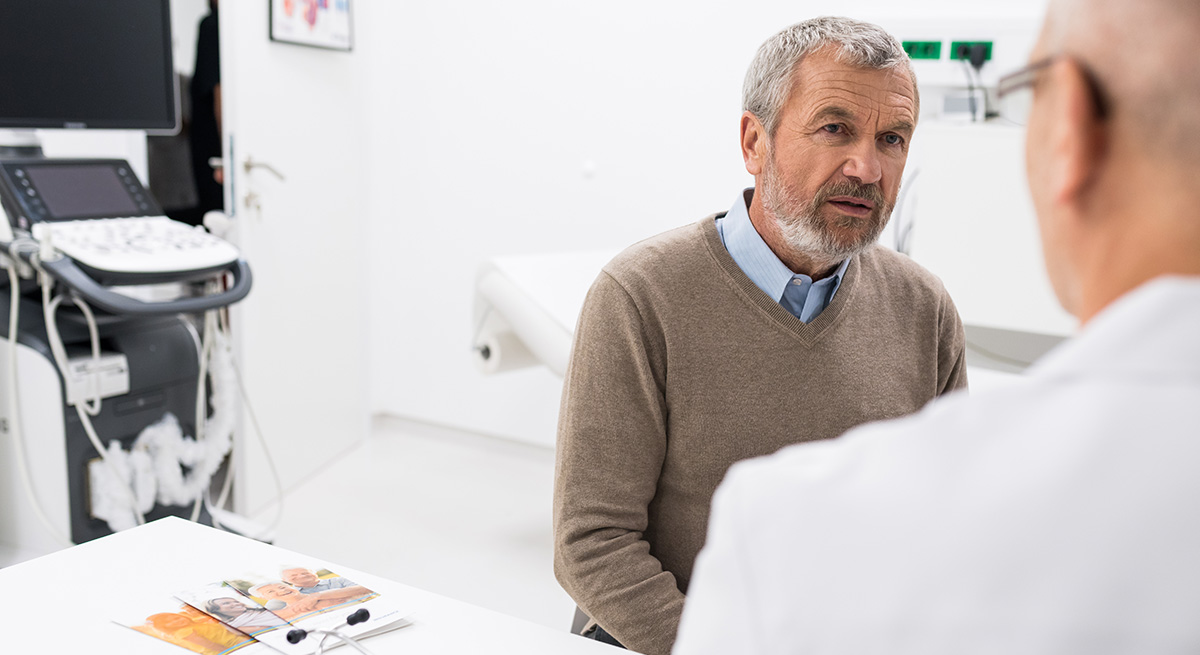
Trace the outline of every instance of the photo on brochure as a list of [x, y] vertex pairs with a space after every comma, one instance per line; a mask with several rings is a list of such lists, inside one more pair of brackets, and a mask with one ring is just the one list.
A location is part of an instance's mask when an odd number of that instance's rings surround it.
[[119, 624], [152, 637], [168, 642], [202, 655], [223, 655], [237, 651], [242, 655], [267, 652], [264, 646], [247, 634], [230, 627], [189, 605], [172, 598], [166, 598], [139, 612], [141, 618]]
[[[362, 635], [401, 626], [401, 617], [393, 608], [380, 604], [379, 594], [318, 564], [301, 565], [288, 563], [225, 580], [224, 590], [241, 592], [249, 605], [261, 607], [295, 627], [310, 631], [333, 629], [342, 626], [345, 633]], [[321, 639], [305, 639], [296, 643], [288, 642], [287, 636], [291, 628], [255, 632], [255, 637], [276, 650], [292, 655], [304, 655], [315, 652]], [[372, 618], [365, 623], [348, 627], [344, 625], [348, 616], [364, 606], [369, 609]]]
[[224, 582], [217, 582], [198, 589], [178, 593], [177, 597], [182, 601], [214, 618], [229, 627], [257, 638], [264, 633], [290, 626], [286, 620]]
[[251, 573], [238, 579], [226, 580], [226, 584], [282, 619], [294, 624], [314, 616], [368, 601], [379, 596], [375, 592], [319, 565], [301, 566], [281, 565], [277, 570]]

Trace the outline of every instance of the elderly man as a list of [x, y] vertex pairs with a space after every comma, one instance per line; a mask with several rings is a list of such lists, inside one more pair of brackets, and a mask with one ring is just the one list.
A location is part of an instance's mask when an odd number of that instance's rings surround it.
[[939, 281], [903, 255], [874, 244], [894, 205], [918, 112], [916, 83], [901, 44], [878, 27], [850, 19], [820, 18], [789, 27], [762, 45], [745, 79], [741, 150], [756, 187], [740, 193], [732, 209], [634, 245], [607, 265], [591, 289], [578, 323], [560, 414], [555, 501], [555, 570], [561, 583], [594, 622], [586, 635], [644, 653], [665, 655], [672, 646], [695, 556], [703, 542], [711, 495], [731, 464], [797, 442], [830, 438], [866, 421], [909, 415], [940, 394], [965, 386], [962, 328], [956, 310]]
[[306, 595], [286, 583], [273, 581], [260, 584], [250, 588], [247, 593], [252, 597], [264, 599], [268, 601], [278, 601], [284, 603], [284, 607], [275, 609], [269, 604], [264, 605], [269, 609], [282, 618], [290, 621], [306, 614], [323, 610], [345, 603], [346, 599], [336, 598], [325, 598], [322, 594]]
[[372, 591], [342, 576], [333, 576], [322, 580], [317, 574], [309, 569], [301, 567], [282, 569], [281, 574], [282, 580], [295, 588], [303, 595], [319, 594], [321, 599], [335, 599], [348, 600], [372, 594]]
[[861, 428], [838, 440], [788, 449], [772, 457], [736, 465], [716, 495], [708, 539], [693, 580], [675, 653], [1007, 653], [1036, 654], [1200, 653], [1200, 269], [1200, 60], [1193, 49], [1200, 36], [1200, 4], [1192, 0], [1053, 0], [1030, 66], [1001, 83], [1001, 93], [1033, 92], [1026, 144], [1028, 178], [1040, 224], [1047, 268], [1060, 302], [1083, 323], [1082, 333], [1033, 367], [1023, 385], [988, 395], [941, 400], [913, 418]]

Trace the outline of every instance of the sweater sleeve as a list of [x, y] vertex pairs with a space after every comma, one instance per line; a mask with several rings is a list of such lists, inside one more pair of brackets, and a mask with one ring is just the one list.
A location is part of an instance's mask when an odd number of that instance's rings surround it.
[[938, 349], [938, 395], [944, 394], [968, 387], [965, 353], [965, 335], [960, 316], [955, 305], [948, 292], [943, 288], [939, 322], [940, 335]]
[[654, 497], [666, 453], [665, 361], [661, 336], [650, 337], [637, 307], [625, 289], [607, 273], [602, 273], [588, 294], [576, 329], [572, 355], [565, 381], [558, 428], [554, 501], [554, 566], [557, 579], [585, 612], [627, 648], [650, 655], [667, 654], [671, 648], [685, 601], [674, 577], [651, 552], [651, 544], [643, 537], [648, 525], [648, 506]]

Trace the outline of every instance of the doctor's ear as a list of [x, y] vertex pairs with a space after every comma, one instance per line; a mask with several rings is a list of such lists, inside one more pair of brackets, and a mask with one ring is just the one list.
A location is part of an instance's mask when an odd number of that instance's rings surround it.
[[744, 161], [747, 172], [757, 177], [764, 170], [767, 154], [768, 136], [764, 127], [756, 115], [746, 110], [741, 117], [740, 130], [740, 142]]
[[1090, 189], [1106, 162], [1109, 125], [1089, 73], [1080, 63], [1068, 58], [1054, 64], [1048, 72], [1048, 85], [1051, 94], [1049, 147], [1052, 154], [1049, 170], [1051, 187], [1055, 200], [1061, 203], [1070, 203], [1077, 200]]

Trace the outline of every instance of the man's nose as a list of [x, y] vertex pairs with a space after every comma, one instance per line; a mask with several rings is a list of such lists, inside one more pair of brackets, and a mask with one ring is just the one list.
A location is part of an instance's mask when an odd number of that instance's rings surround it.
[[872, 184], [877, 182], [881, 179], [882, 169], [880, 158], [873, 139], [863, 139], [856, 143], [843, 165], [842, 172], [846, 177], [857, 181], [862, 184]]

